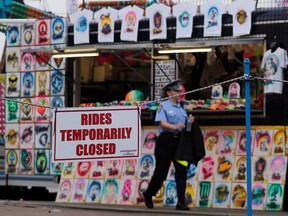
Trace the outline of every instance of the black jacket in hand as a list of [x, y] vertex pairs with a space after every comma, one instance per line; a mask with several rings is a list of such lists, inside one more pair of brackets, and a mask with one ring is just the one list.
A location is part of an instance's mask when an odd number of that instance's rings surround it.
[[203, 135], [201, 130], [197, 121], [194, 121], [192, 125], [191, 131], [187, 131], [184, 129], [181, 134], [181, 137], [179, 142], [177, 151], [176, 156], [176, 160], [182, 160], [187, 161], [189, 165], [193, 163], [196, 167], [198, 163], [205, 155], [205, 149]]

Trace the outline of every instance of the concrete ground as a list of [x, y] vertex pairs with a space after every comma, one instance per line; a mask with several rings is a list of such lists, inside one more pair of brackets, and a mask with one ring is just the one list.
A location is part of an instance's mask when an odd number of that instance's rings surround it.
[[[116, 205], [94, 204], [84, 204], [62, 203], [51, 202], [41, 201], [18, 201], [0, 200], [0, 216], [4, 215], [13, 216], [73, 216], [85, 215], [86, 216], [93, 216], [97, 215], [106, 216], [118, 216], [125, 215], [134, 216], [149, 215], [153, 216], [170, 215], [186, 215], [209, 216], [223, 215], [224, 216], [241, 216], [248, 215], [246, 210], [232, 209], [227, 209], [207, 208], [203, 209], [199, 208], [193, 208], [188, 211], [176, 211], [174, 207], [154, 207], [154, 209], [149, 209], [144, 206], [132, 206]], [[257, 211], [253, 211], [251, 215], [272, 216], [287, 216], [288, 212]]]

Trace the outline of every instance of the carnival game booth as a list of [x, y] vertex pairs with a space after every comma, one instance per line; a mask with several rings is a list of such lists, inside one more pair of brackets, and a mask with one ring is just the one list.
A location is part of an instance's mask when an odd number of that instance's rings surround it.
[[[187, 200], [192, 207], [247, 208], [247, 163], [245, 143], [245, 98], [242, 86], [243, 58], [250, 58], [250, 71], [254, 73], [252, 81], [251, 119], [252, 125], [251, 131], [253, 190], [253, 209], [283, 211], [284, 205], [287, 163], [286, 148], [286, 104], [285, 97], [287, 86], [283, 85], [282, 92], [267, 94], [263, 86], [262, 63], [266, 52], [280, 45], [281, 51], [285, 50], [286, 20], [285, 7], [274, 8], [248, 8], [245, 14], [237, 12], [239, 20], [250, 17], [251, 30], [236, 36], [234, 30], [235, 14], [228, 3], [229, 10], [234, 16], [225, 13], [226, 8], [219, 0], [212, 4], [189, 5], [192, 11], [186, 11], [180, 20], [185, 28], [188, 19], [193, 21], [191, 34], [182, 38], [177, 28], [180, 15], [171, 16], [171, 6], [159, 4], [152, 4], [144, 10], [146, 16], [136, 19], [136, 14], [143, 14], [142, 8], [130, 7], [117, 11], [113, 8], [102, 8], [94, 12], [86, 9], [80, 10], [70, 17], [71, 24], [68, 28], [68, 40], [65, 47], [64, 41], [58, 44], [49, 42], [49, 38], [40, 41], [46, 41], [50, 47], [47, 51], [53, 49], [52, 55], [65, 53], [67, 49], [74, 49], [78, 53], [88, 48], [98, 49], [99, 57], [70, 59], [55, 61], [56, 72], [36, 70], [35, 74], [42, 77], [47, 76], [54, 86], [45, 85], [44, 99], [39, 97], [40, 84], [36, 89], [36, 102], [40, 105], [49, 104], [54, 97], [61, 98], [54, 105], [63, 107], [64, 95], [67, 99], [67, 106], [129, 106], [135, 104], [141, 105], [142, 128], [141, 155], [139, 159], [134, 159], [68, 163], [63, 164], [56, 202], [83, 202], [115, 204], [115, 203], [143, 205], [142, 193], [150, 179], [155, 163], [153, 152], [157, 130], [153, 121], [160, 99], [160, 89], [171, 80], [181, 78], [186, 92], [184, 103], [186, 110], [196, 116], [203, 131], [207, 156], [197, 165], [189, 168], [187, 187]], [[34, 160], [40, 163], [33, 168], [39, 175], [47, 174], [52, 170], [40, 165], [41, 160], [48, 162], [49, 147], [41, 151], [30, 143], [28, 148], [21, 148], [20, 144], [16, 149], [9, 144], [7, 151], [16, 150], [21, 157], [34, 154]], [[167, 181], [154, 200], [160, 205], [176, 205], [177, 197], [173, 191], [175, 185], [172, 167]], [[157, 51], [190, 48], [202, 48], [199, 53], [160, 55]], [[38, 25], [47, 26], [56, 20], [37, 20]], [[43, 116], [49, 116], [41, 109], [37, 111], [36, 119], [43, 120]], [[18, 165], [18, 172], [25, 171], [34, 174], [32, 169]], [[120, 33], [131, 33], [131, 27], [135, 36], [126, 38]], [[62, 91], [60, 83], [76, 91]], [[14, 125], [11, 129], [20, 128], [18, 132], [24, 131], [24, 127]], [[130, 12], [127, 22], [123, 25], [124, 15]], [[138, 30], [134, 30], [135, 20], [139, 20]], [[62, 68], [64, 63], [65, 72], [57, 73]], [[14, 117], [10, 124], [18, 124]], [[205, 87], [210, 88], [199, 91], [192, 91]], [[39, 50], [40, 46], [33, 47], [34, 51]], [[29, 122], [35, 126], [41, 122]], [[50, 125], [47, 118], [43, 123]], [[286, 68], [286, 64], [282, 62], [282, 68]], [[19, 95], [13, 91], [15, 99]], [[50, 80], [54, 73], [54, 82]], [[130, 25], [128, 20], [132, 21], [134, 25]], [[215, 29], [209, 33], [208, 28]]]
[[[146, 16], [139, 20], [139, 27], [136, 41], [123, 40], [122, 29], [127, 26], [123, 23], [124, 17], [115, 19], [112, 15], [115, 11], [110, 8], [102, 8], [95, 12], [94, 21], [89, 22], [88, 42], [75, 42], [75, 23], [68, 28], [68, 47], [83, 49], [89, 47], [99, 50], [99, 57], [88, 60], [74, 59], [69, 64], [76, 74], [82, 71], [79, 82], [80, 99], [81, 106], [119, 106], [144, 103], [127, 100], [121, 90], [126, 84], [131, 91], [140, 88], [148, 105], [142, 106], [142, 127], [141, 156], [139, 160], [119, 160], [72, 163], [64, 164], [56, 202], [78, 202], [143, 205], [142, 193], [150, 179], [155, 164], [153, 152], [157, 130], [153, 123], [154, 113], [158, 105], [161, 86], [173, 79], [181, 78], [187, 93], [184, 103], [186, 110], [197, 118], [203, 131], [206, 156], [197, 166], [190, 166], [187, 184], [187, 199], [191, 207], [247, 208], [247, 169], [245, 122], [245, 101], [242, 81], [237, 79], [243, 75], [244, 68], [243, 63], [244, 58], [250, 58], [250, 71], [254, 78], [251, 81], [251, 156], [252, 163], [251, 170], [253, 199], [252, 204], [253, 209], [270, 210], [283, 210], [284, 197], [286, 187], [287, 159], [286, 123], [287, 103], [284, 99], [287, 92], [287, 84], [276, 93], [264, 88], [263, 79], [264, 75], [262, 71], [268, 54], [276, 50], [281, 51], [284, 62], [279, 61], [284, 75], [281, 80], [285, 79], [287, 43], [285, 45], [286, 25], [286, 7], [261, 8], [263, 7], [249, 7], [233, 13], [232, 2], [228, 4], [230, 14], [225, 13], [225, 6], [218, 0], [211, 5], [203, 3], [189, 14], [186, 10], [182, 9], [184, 20], [193, 20], [193, 27], [190, 35], [182, 38], [178, 34], [179, 15], [171, 16], [167, 5], [153, 4], [145, 9]], [[173, 176], [172, 166], [168, 178], [154, 200], [159, 205], [176, 205], [177, 196], [172, 192], [176, 185]], [[200, 52], [196, 53], [159, 55], [159, 50], [173, 50], [182, 48], [201, 48]], [[242, 23], [246, 17], [251, 17], [251, 30], [245, 33], [235, 31], [235, 19]], [[140, 59], [144, 63], [151, 61], [150, 69], [139, 70], [144, 66], [134, 63]], [[93, 65], [84, 70], [71, 66], [74, 61], [80, 65]], [[90, 167], [80, 179], [81, 167]], [[206, 29], [218, 25], [217, 29], [210, 32]], [[102, 36], [109, 31], [109, 39]], [[204, 54], [203, 48], [209, 48], [209, 52]], [[150, 80], [150, 85], [146, 85], [146, 79]], [[138, 83], [144, 81], [144, 87]], [[129, 11], [137, 9], [133, 6]], [[127, 184], [131, 190], [127, 191]], [[192, 90], [204, 88], [198, 91]]]

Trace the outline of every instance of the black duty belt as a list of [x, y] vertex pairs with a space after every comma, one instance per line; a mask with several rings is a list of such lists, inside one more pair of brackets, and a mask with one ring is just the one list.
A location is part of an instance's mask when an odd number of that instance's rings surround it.
[[168, 136], [176, 138], [179, 138], [181, 134], [181, 132], [163, 132], [159, 135], [166, 136]]

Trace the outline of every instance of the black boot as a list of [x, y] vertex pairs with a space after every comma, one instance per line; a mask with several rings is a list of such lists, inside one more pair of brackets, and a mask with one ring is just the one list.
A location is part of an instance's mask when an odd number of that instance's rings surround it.
[[143, 193], [143, 195], [145, 204], [147, 208], [151, 208], [152, 209], [154, 207], [152, 199], [152, 196], [148, 196], [145, 190]]
[[178, 202], [176, 206], [176, 210], [190, 210], [190, 208], [185, 204]]

